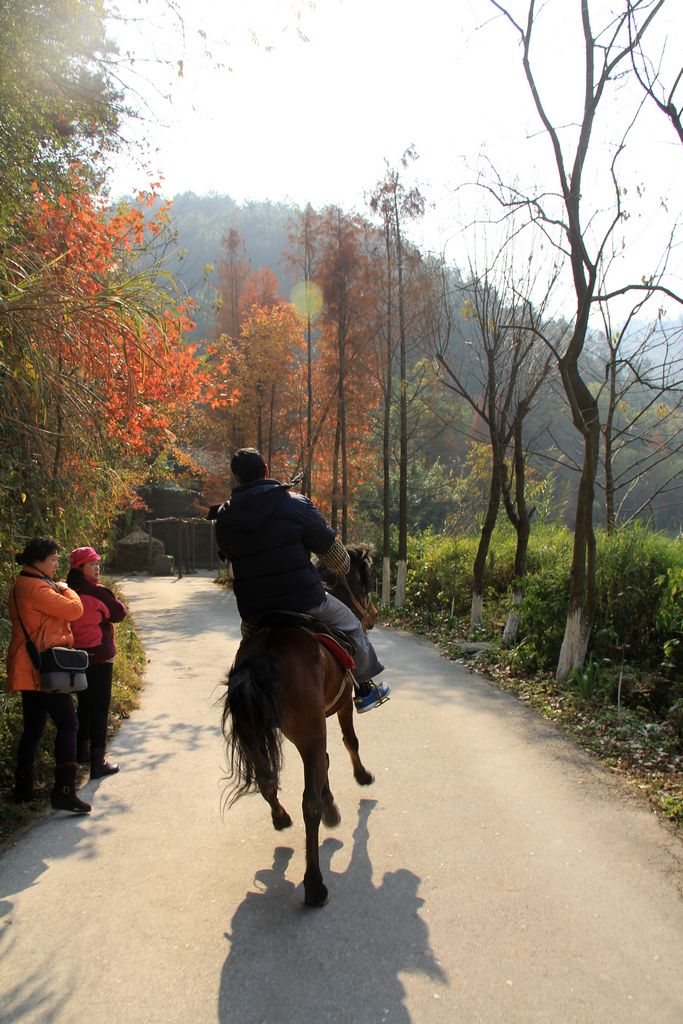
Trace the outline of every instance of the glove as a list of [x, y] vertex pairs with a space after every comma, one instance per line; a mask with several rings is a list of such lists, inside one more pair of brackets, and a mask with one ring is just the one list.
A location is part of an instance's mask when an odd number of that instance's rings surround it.
[[330, 549], [324, 554], [318, 554], [319, 560], [329, 569], [337, 575], [346, 576], [350, 568], [350, 557], [346, 549], [338, 539], [335, 539]]

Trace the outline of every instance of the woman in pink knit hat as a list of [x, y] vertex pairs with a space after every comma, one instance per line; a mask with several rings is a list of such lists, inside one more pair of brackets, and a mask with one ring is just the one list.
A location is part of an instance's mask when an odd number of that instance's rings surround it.
[[68, 586], [80, 596], [83, 606], [83, 614], [74, 630], [74, 645], [89, 652], [89, 666], [87, 670], [88, 688], [78, 694], [78, 760], [82, 763], [90, 763], [90, 775], [94, 780], [119, 772], [119, 765], [106, 760], [107, 725], [112, 689], [113, 666], [116, 650], [112, 624], [124, 620], [126, 608], [111, 591], [100, 583], [100, 556], [94, 548], [86, 546], [74, 549], [70, 556], [70, 570], [67, 577]]

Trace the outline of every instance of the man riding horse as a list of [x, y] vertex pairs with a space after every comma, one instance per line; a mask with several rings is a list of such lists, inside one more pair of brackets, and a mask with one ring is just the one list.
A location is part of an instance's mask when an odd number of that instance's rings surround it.
[[383, 669], [359, 619], [345, 604], [324, 590], [320, 576], [310, 557], [313, 552], [332, 571], [344, 577], [349, 569], [349, 555], [319, 511], [307, 497], [290, 491], [290, 486], [268, 478], [268, 467], [260, 453], [251, 447], [236, 451], [231, 461], [231, 471], [236, 481], [230, 499], [209, 515], [216, 520], [216, 537], [221, 559], [231, 561], [234, 579], [234, 591], [241, 619], [245, 622], [264, 612], [281, 610], [304, 613], [327, 625], [348, 635], [355, 647], [356, 710], [362, 713], [377, 707], [389, 698], [390, 686], [372, 681]]

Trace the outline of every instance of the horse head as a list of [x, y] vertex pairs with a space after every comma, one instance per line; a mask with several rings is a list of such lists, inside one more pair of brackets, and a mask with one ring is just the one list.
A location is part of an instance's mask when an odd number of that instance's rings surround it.
[[319, 571], [328, 591], [349, 607], [359, 619], [366, 631], [372, 629], [376, 622], [377, 610], [370, 597], [371, 585], [370, 571], [372, 567], [372, 548], [366, 544], [345, 546], [350, 558], [350, 567], [347, 576], [342, 576], [334, 573], [323, 565], [319, 564]]

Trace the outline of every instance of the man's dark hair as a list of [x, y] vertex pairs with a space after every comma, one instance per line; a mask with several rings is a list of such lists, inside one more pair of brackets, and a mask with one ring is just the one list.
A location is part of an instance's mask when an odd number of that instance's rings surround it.
[[253, 448], [242, 448], [233, 455], [230, 465], [231, 472], [243, 485], [266, 477], [267, 466], [260, 452]]
[[15, 561], [20, 565], [34, 566], [36, 563], [44, 561], [46, 558], [60, 550], [59, 546], [56, 541], [48, 538], [38, 537], [34, 537], [26, 543], [24, 550], [20, 553], [15, 555]]

